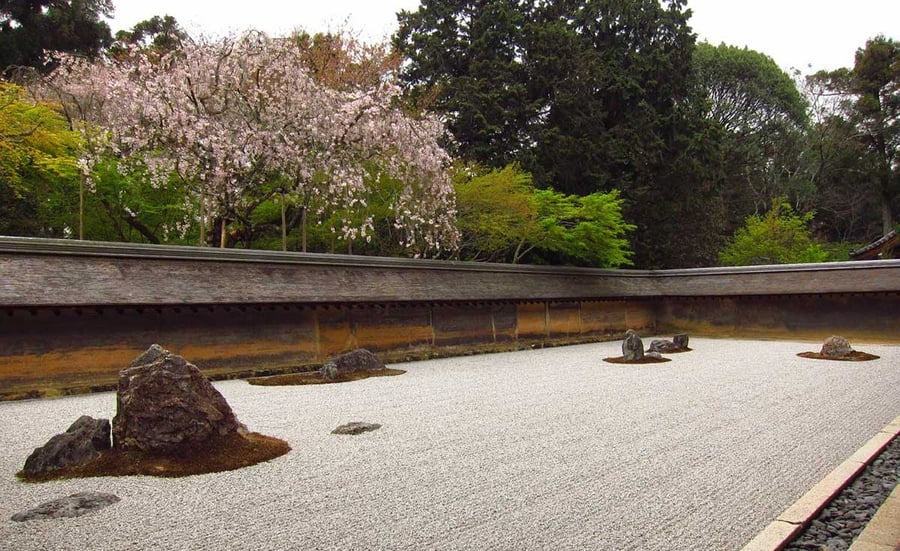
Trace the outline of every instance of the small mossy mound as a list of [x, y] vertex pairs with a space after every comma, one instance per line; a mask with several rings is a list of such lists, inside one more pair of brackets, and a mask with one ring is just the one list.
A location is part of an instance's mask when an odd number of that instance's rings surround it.
[[265, 386], [317, 385], [347, 382], [360, 380], [375, 377], [395, 376], [405, 374], [405, 370], [386, 368], [385, 369], [373, 371], [356, 371], [338, 374], [335, 379], [330, 380], [325, 378], [320, 371], [279, 375], [264, 377], [248, 378], [247, 382], [254, 385]]
[[633, 360], [626, 360], [623, 355], [618, 357], [603, 358], [603, 361], [610, 363], [635, 365], [640, 364], [652, 364], [668, 362], [672, 360], [664, 357], [660, 358], [656, 358], [651, 356], [645, 356], [639, 359]]
[[99, 458], [78, 466], [56, 470], [39, 476], [27, 476], [21, 470], [16, 476], [23, 481], [38, 482], [61, 479], [107, 476], [126, 476], [143, 475], [163, 477], [179, 477], [235, 470], [271, 460], [286, 454], [292, 449], [286, 441], [256, 433], [231, 433], [224, 436], [214, 437], [197, 446], [184, 446], [172, 453], [156, 454], [135, 450], [123, 450], [115, 448], [103, 451]]
[[854, 350], [841, 357], [830, 356], [817, 352], [803, 352], [796, 354], [801, 357], [812, 359], [836, 361], [869, 361], [879, 359], [880, 356]]

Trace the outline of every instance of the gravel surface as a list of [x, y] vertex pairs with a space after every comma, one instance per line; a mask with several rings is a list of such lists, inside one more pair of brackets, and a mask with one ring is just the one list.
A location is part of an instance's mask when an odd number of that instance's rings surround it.
[[900, 481], [900, 438], [895, 438], [866, 468], [862, 473], [827, 505], [807, 528], [786, 547], [786, 551], [820, 551], [824, 549], [831, 551], [846, 551], [859, 535]]
[[[14, 478], [29, 453], [82, 415], [112, 418], [115, 394], [106, 393], [53, 400], [0, 403], [0, 550], [234, 549], [499, 549], [696, 550], [739, 549], [769, 522], [900, 413], [900, 346], [858, 346], [882, 358], [871, 362], [828, 362], [798, 358], [795, 353], [817, 349], [819, 344], [698, 339], [691, 339], [692, 352], [672, 355], [669, 363], [634, 366], [603, 363], [601, 358], [619, 355], [620, 343], [615, 342], [402, 364], [408, 374], [333, 385], [290, 387], [252, 386], [240, 380], [215, 383], [249, 429], [288, 440], [294, 451], [275, 460], [238, 471], [176, 479], [145, 477], [101, 478], [25, 484]], [[84, 491], [113, 493], [122, 501], [94, 513], [71, 519], [12, 522], [9, 517], [46, 501]], [[380, 430], [350, 437], [330, 434], [334, 427], [352, 421], [381, 423]]]

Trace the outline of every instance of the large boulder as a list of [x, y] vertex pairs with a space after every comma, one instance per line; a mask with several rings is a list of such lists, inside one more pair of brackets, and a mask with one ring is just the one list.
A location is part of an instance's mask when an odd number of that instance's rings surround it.
[[623, 360], [628, 361], [635, 361], [643, 359], [644, 355], [644, 350], [643, 343], [639, 335], [633, 330], [627, 330], [622, 345]]
[[853, 350], [849, 342], [846, 338], [838, 336], [832, 336], [824, 341], [820, 354], [829, 358], [845, 358], [851, 356], [853, 352]]
[[687, 350], [689, 346], [689, 335], [685, 333], [675, 334], [673, 338], [673, 343], [677, 346], [682, 350]]
[[372, 352], [364, 348], [360, 348], [335, 357], [324, 365], [320, 371], [323, 377], [327, 380], [334, 380], [338, 378], [343, 374], [362, 371], [379, 371], [385, 369], [385, 364]]
[[210, 383], [195, 365], [155, 344], [119, 373], [117, 399], [117, 413], [113, 421], [112, 435], [114, 448], [165, 454], [202, 444], [211, 438], [247, 431], [239, 422], [224, 398]]
[[53, 436], [45, 445], [35, 449], [31, 455], [26, 459], [22, 474], [28, 477], [36, 477], [68, 467], [73, 467], [87, 463], [99, 457], [102, 450], [110, 449], [110, 422], [106, 419], [95, 419], [89, 416], [82, 416], [69, 427], [66, 432]]

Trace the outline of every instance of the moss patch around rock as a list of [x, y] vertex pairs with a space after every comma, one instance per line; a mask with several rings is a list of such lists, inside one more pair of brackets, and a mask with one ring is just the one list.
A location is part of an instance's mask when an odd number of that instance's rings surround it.
[[107, 476], [122, 476], [145, 475], [163, 477], [180, 477], [234, 470], [274, 459], [288, 453], [291, 449], [286, 441], [256, 433], [241, 434], [234, 433], [211, 439], [199, 446], [186, 446], [172, 454], [161, 455], [132, 450], [126, 451], [115, 448], [101, 452], [100, 457], [86, 464], [75, 467], [61, 469], [35, 477], [25, 476], [21, 471], [16, 475], [19, 479], [30, 482], [40, 482], [59, 479]]
[[827, 356], [817, 352], [806, 352], [798, 353], [797, 355], [804, 358], [837, 361], [869, 361], [879, 359], [879, 356], [859, 351], [851, 351], [848, 356], [840, 357]]
[[248, 378], [247, 382], [254, 385], [269, 386], [312, 385], [328, 384], [355, 381], [375, 377], [395, 376], [405, 374], [405, 370], [385, 368], [387, 369], [372, 371], [359, 371], [340, 374], [336, 379], [331, 380], [325, 379], [318, 370], [314, 372], [287, 374], [264, 377]]
[[646, 356], [638, 360], [626, 360], [621, 356], [617, 357], [604, 358], [603, 361], [616, 364], [633, 364], [637, 365], [642, 364], [648, 364], [663, 363], [671, 361], [671, 359], [663, 357], [661, 358], [657, 358]]

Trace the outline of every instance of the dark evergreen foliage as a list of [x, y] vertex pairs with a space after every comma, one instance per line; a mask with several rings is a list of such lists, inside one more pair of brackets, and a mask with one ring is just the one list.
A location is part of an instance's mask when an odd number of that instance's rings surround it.
[[113, 8], [112, 0], [0, 0], [0, 70], [5, 76], [13, 73], [17, 68], [30, 67], [45, 71], [51, 70], [52, 66], [46, 59], [46, 52], [62, 51], [95, 57], [112, 44], [112, 38], [109, 25], [100, 18], [112, 16]]

